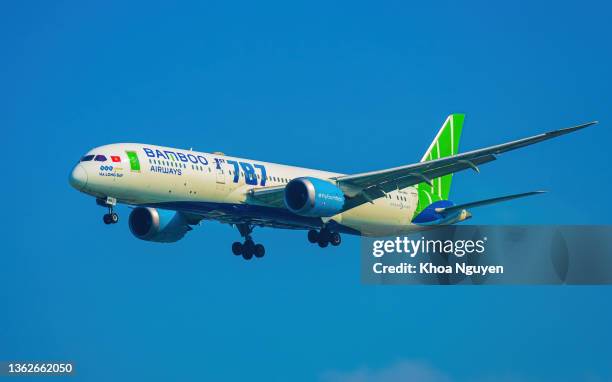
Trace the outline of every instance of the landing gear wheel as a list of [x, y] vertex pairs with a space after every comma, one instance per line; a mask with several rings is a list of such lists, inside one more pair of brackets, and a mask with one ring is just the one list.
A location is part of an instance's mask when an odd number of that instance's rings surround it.
[[265, 254], [265, 247], [261, 244], [256, 244], [254, 247], [254, 253], [255, 257], [260, 258], [262, 258]]
[[261, 244], [255, 244], [252, 238], [251, 234], [255, 225], [245, 223], [237, 224], [236, 225], [240, 234], [244, 239], [244, 243], [236, 242], [232, 243], [232, 252], [236, 255], [241, 255], [245, 260], [249, 260], [253, 258], [253, 256], [260, 258], [265, 255], [265, 247]]
[[238, 256], [242, 255], [243, 251], [243, 247], [242, 243], [238, 242], [234, 242], [232, 245], [232, 251], [234, 255]]
[[329, 242], [329, 241], [322, 239], [321, 238], [318, 242], [319, 247], [324, 248], [328, 246]]
[[250, 239], [247, 239], [242, 246], [242, 255], [245, 260], [249, 260], [253, 257], [255, 250], [255, 246], [254, 242]]
[[330, 236], [330, 242], [333, 246], [337, 246], [341, 244], [341, 237], [339, 233], [335, 232], [333, 232]]
[[325, 241], [330, 242], [331, 232], [329, 229], [325, 228], [322, 228], [318, 234], [318, 241]]
[[318, 242], [319, 236], [318, 232], [315, 230], [309, 230], [308, 233], [308, 241], [313, 244]]
[[114, 207], [117, 202], [115, 198], [109, 197], [103, 198], [96, 198], [96, 204], [103, 207], [107, 208], [107, 213], [103, 215], [103, 220], [105, 224], [116, 224], [119, 220], [119, 216], [114, 211]]

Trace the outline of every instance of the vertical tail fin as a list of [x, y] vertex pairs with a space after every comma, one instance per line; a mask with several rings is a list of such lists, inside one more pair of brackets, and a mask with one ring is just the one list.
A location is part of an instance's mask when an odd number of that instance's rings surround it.
[[[451, 114], [446, 119], [436, 136], [421, 160], [422, 162], [439, 159], [457, 154], [465, 116], [464, 114]], [[452, 179], [452, 174], [433, 179], [431, 186], [425, 183], [421, 183], [417, 185], [418, 195], [418, 206], [415, 212], [416, 214], [432, 203], [441, 200], [448, 200]]]

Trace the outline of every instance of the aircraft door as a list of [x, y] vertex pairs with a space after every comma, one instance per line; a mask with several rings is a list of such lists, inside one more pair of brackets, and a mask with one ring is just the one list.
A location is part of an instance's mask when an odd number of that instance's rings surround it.
[[216, 185], [216, 190], [219, 191], [225, 191], [226, 178], [226, 174], [227, 170], [225, 169], [223, 165], [225, 162], [225, 160], [221, 158], [216, 158], [214, 159], [215, 163], [215, 167]]
[[217, 177], [217, 183], [220, 184], [225, 184], [225, 171], [221, 165], [221, 163], [217, 162], [217, 166], [215, 166], [215, 173]]
[[225, 176], [223, 168], [219, 167], [216, 171], [216, 182], [219, 184], [225, 184]]

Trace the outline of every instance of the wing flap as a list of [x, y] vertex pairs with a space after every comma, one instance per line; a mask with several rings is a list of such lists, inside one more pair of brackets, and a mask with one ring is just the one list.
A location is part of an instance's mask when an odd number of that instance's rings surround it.
[[285, 185], [275, 186], [260, 188], [253, 188], [247, 191], [247, 203], [252, 204], [264, 205], [271, 207], [284, 208], [284, 193]]
[[[447, 174], [461, 171], [472, 168], [475, 166], [490, 162], [497, 158], [493, 155], [484, 155], [484, 156], [472, 159], [471, 161], [457, 161], [453, 163], [448, 163], [444, 166], [436, 167], [432, 167], [418, 173], [414, 171], [404, 175], [400, 170], [398, 172], [380, 179], [380, 183], [368, 186], [368, 183], [364, 182], [361, 191], [355, 193], [353, 190], [355, 196], [346, 200], [343, 210], [347, 210], [368, 202], [367, 197], [374, 199], [382, 197], [387, 193], [395, 190], [405, 188], [423, 182], [423, 176], [427, 179], [433, 179]], [[359, 182], [351, 183], [351, 189], [359, 188]], [[343, 181], [339, 186], [343, 188]], [[366, 197], [362, 193], [367, 195]]]

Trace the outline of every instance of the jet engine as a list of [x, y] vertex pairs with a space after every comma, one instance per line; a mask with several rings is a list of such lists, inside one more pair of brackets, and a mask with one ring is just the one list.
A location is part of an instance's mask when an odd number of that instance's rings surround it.
[[316, 217], [329, 217], [341, 212], [345, 202], [345, 197], [342, 191], [335, 185], [326, 180], [310, 177], [302, 177], [291, 180], [286, 186], [285, 189], [284, 199], [286, 207], [292, 212], [301, 216]]
[[128, 225], [133, 235], [141, 240], [157, 242], [175, 242], [181, 239], [188, 231], [192, 230], [186, 219], [180, 212], [144, 207], [137, 207], [130, 212]]

